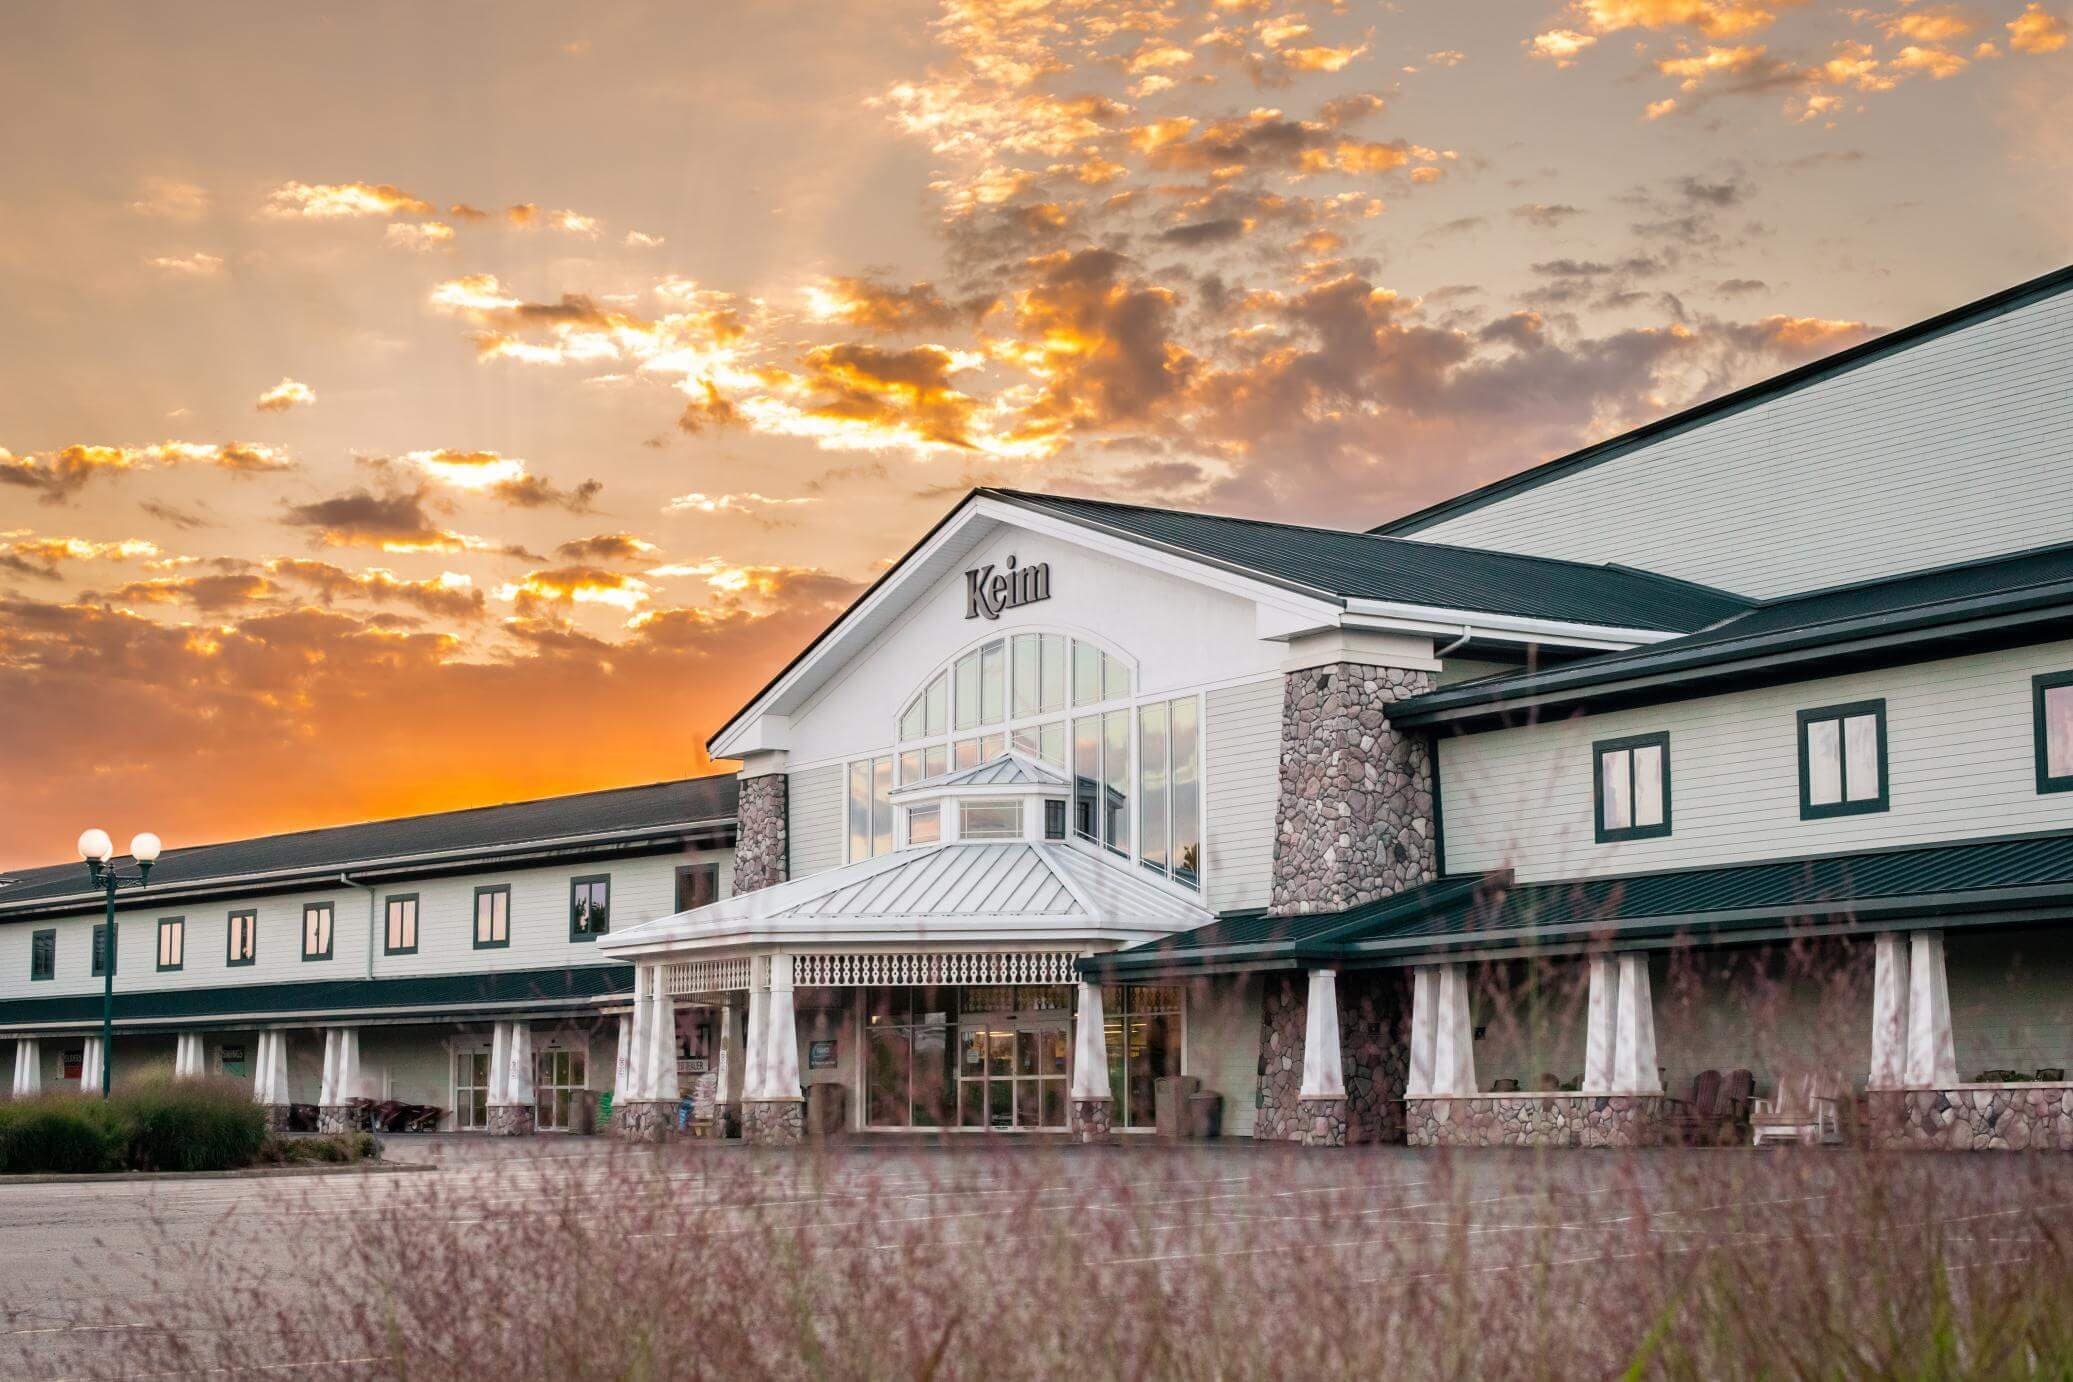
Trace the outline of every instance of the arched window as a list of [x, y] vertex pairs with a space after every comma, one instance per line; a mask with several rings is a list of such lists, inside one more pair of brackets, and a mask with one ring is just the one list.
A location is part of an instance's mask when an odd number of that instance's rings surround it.
[[925, 679], [899, 714], [894, 755], [849, 765], [849, 856], [853, 861], [887, 851], [893, 846], [890, 790], [989, 762], [1009, 749], [1072, 774], [1075, 783], [1071, 812], [1074, 835], [1189, 886], [1198, 885], [1200, 865], [1200, 710], [1196, 696], [1139, 700], [1133, 663], [1091, 640], [1063, 633], [1034, 631], [997, 636], [964, 651]]

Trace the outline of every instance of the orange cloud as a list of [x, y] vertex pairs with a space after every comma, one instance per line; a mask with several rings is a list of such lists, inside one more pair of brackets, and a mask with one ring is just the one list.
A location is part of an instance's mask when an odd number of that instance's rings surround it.
[[2006, 24], [2011, 48], [2018, 52], [2033, 55], [2042, 55], [2057, 52], [2065, 48], [2068, 42], [2068, 26], [2063, 16], [2046, 10], [2037, 0], [2031, 0], [2023, 13]]
[[252, 474], [289, 469], [295, 462], [279, 449], [259, 443], [232, 442], [211, 444], [170, 441], [139, 447], [75, 444], [55, 451], [18, 456], [0, 447], [0, 484], [32, 489], [46, 502], [67, 502], [96, 475], [187, 466], [204, 466], [241, 474]]
[[161, 557], [163, 552], [155, 543], [144, 539], [126, 539], [99, 541], [80, 538], [38, 535], [27, 529], [0, 531], [0, 569], [52, 579], [60, 575], [60, 564], [79, 562], [149, 560]]
[[147, 176], [140, 181], [137, 198], [128, 203], [128, 209], [135, 214], [152, 218], [191, 223], [203, 219], [210, 209], [211, 198], [204, 188], [180, 179], [161, 176]]
[[392, 185], [357, 182], [338, 184], [313, 184], [290, 180], [273, 189], [262, 206], [260, 215], [274, 219], [305, 219], [320, 220], [431, 214], [435, 208], [425, 201]]
[[385, 233], [385, 242], [395, 248], [421, 253], [434, 251], [450, 246], [456, 237], [452, 225], [439, 221], [419, 222], [398, 222], [388, 226]]
[[177, 277], [200, 279], [221, 276], [225, 261], [219, 256], [200, 251], [183, 256], [158, 256], [147, 259], [146, 263], [151, 267]]
[[255, 402], [255, 410], [263, 412], [285, 412], [295, 407], [313, 405], [316, 400], [316, 393], [307, 385], [285, 375], [279, 383], [263, 392]]
[[603, 604], [630, 612], [651, 598], [652, 587], [639, 577], [601, 567], [577, 565], [529, 572], [518, 581], [506, 583], [495, 592], [498, 599], [512, 603], [521, 615], [537, 614], [543, 606], [559, 604]]

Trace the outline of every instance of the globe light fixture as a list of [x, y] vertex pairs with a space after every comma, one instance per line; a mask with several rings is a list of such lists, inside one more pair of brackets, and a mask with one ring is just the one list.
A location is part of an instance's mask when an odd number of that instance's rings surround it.
[[107, 831], [91, 827], [78, 837], [77, 845], [81, 858], [85, 861], [92, 884], [105, 894], [105, 923], [101, 933], [100, 956], [103, 981], [102, 1026], [100, 1049], [99, 1092], [104, 1099], [109, 1096], [112, 1071], [113, 988], [117, 951], [116, 896], [122, 886], [146, 886], [149, 875], [162, 850], [162, 842], [154, 832], [139, 832], [130, 841], [130, 854], [136, 865], [135, 872], [126, 874], [114, 866], [114, 847]]

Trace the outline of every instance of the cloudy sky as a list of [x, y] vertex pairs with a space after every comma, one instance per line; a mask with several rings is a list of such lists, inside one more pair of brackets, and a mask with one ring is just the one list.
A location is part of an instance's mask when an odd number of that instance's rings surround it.
[[2064, 5], [2014, 0], [1856, 8], [1751, 0], [1322, 4], [1139, 0], [574, 5], [10, 5], [0, 17], [0, 186], [0, 730], [6, 745], [0, 864], [62, 860], [81, 826], [158, 830], [176, 844], [697, 773], [709, 731], [972, 484], [1005, 484], [1361, 526], [2065, 263], [2073, 214], [2073, 53]]

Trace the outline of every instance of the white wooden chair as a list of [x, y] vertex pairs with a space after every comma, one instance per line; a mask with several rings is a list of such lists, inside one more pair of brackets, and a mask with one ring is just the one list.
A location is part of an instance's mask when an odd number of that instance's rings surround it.
[[1751, 1118], [1752, 1144], [1760, 1147], [1768, 1141], [1794, 1141], [1803, 1145], [1834, 1144], [1843, 1141], [1840, 1110], [1842, 1079], [1831, 1072], [1790, 1072], [1780, 1076], [1775, 1097], [1755, 1100]]

